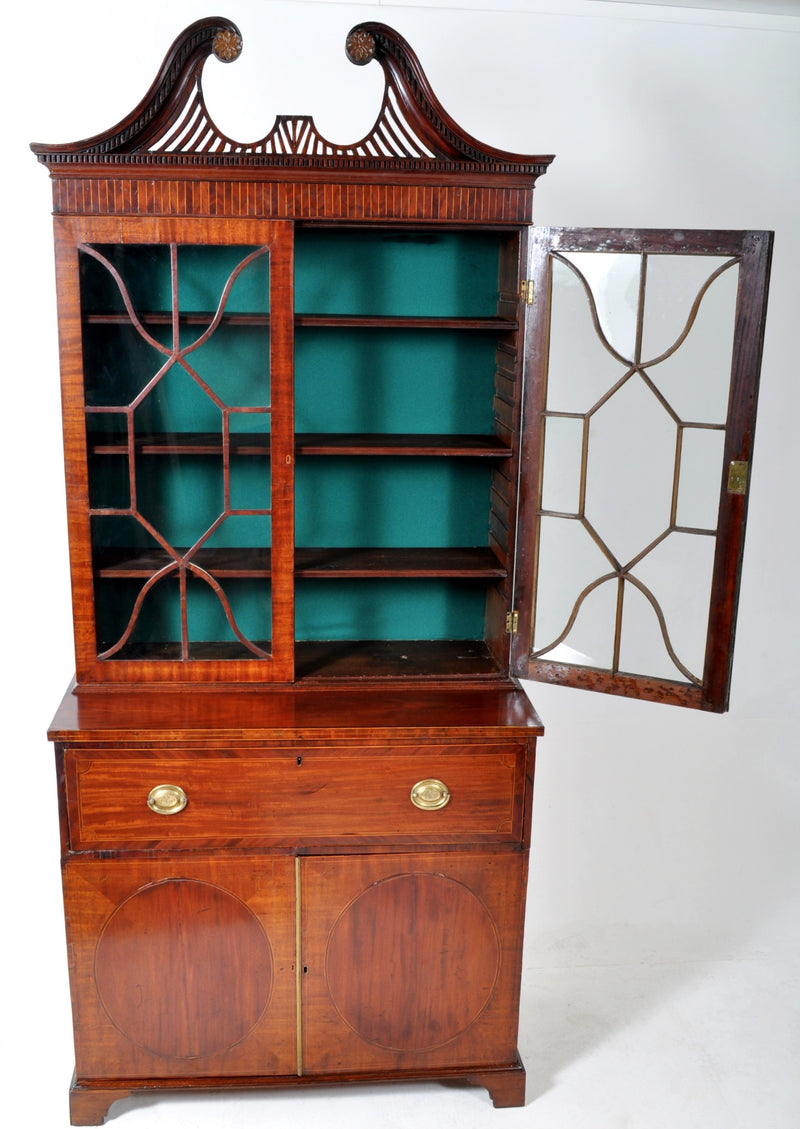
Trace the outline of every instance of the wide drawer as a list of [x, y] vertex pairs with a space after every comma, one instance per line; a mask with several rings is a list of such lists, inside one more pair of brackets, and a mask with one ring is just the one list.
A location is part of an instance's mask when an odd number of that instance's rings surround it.
[[205, 750], [165, 752], [112, 748], [76, 748], [65, 750], [65, 782], [71, 850], [152, 849], [161, 846], [255, 845], [299, 848], [325, 844], [509, 842], [522, 839], [527, 750], [524, 742], [337, 749], [314, 748]]

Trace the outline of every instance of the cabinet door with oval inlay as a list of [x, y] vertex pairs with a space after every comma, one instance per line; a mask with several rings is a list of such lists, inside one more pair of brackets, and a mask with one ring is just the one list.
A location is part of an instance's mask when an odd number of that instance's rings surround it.
[[301, 866], [303, 994], [303, 1071], [308, 1074], [390, 1069], [413, 1070], [483, 1063], [501, 1065], [515, 1062], [526, 853], [510, 851], [480, 854], [465, 852], [302, 859]]
[[82, 1021], [76, 1025], [77, 1078], [214, 1076], [220, 1074], [290, 1074], [296, 1072], [294, 862], [285, 858], [194, 859], [183, 860], [68, 860], [65, 879], [74, 1002]]

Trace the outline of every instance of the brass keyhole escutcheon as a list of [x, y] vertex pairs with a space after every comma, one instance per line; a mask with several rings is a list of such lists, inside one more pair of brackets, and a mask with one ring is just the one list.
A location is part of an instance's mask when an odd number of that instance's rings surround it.
[[437, 810], [443, 808], [449, 803], [451, 796], [449, 789], [442, 781], [435, 779], [425, 779], [416, 783], [409, 794], [412, 804], [422, 810]]
[[163, 784], [154, 787], [149, 793], [147, 801], [148, 806], [153, 812], [163, 815], [171, 815], [176, 814], [184, 809], [188, 802], [188, 797], [180, 786], [168, 784]]

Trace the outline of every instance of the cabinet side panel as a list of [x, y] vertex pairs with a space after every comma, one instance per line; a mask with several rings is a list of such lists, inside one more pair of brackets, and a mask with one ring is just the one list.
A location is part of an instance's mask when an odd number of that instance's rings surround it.
[[498, 291], [498, 315], [519, 319], [516, 331], [504, 335], [498, 342], [495, 361], [495, 386], [493, 406], [494, 431], [511, 449], [513, 456], [493, 469], [490, 497], [489, 528], [489, 546], [508, 570], [506, 577], [488, 590], [486, 605], [486, 640], [491, 652], [502, 669], [507, 669], [509, 660], [509, 637], [506, 620], [507, 614], [512, 611], [516, 538], [517, 487], [520, 462], [520, 425], [523, 369], [524, 325], [520, 295], [523, 271], [527, 260], [528, 232], [525, 228], [502, 242], [499, 260]]

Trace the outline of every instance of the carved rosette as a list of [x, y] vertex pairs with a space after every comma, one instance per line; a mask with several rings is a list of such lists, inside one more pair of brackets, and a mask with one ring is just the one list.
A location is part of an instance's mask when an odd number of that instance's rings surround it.
[[227, 28], [219, 31], [214, 38], [212, 48], [215, 55], [220, 61], [228, 63], [236, 60], [241, 53], [243, 44], [241, 36]]
[[348, 35], [345, 47], [348, 58], [356, 65], [365, 65], [374, 57], [376, 49], [375, 37], [363, 28], [357, 27]]

